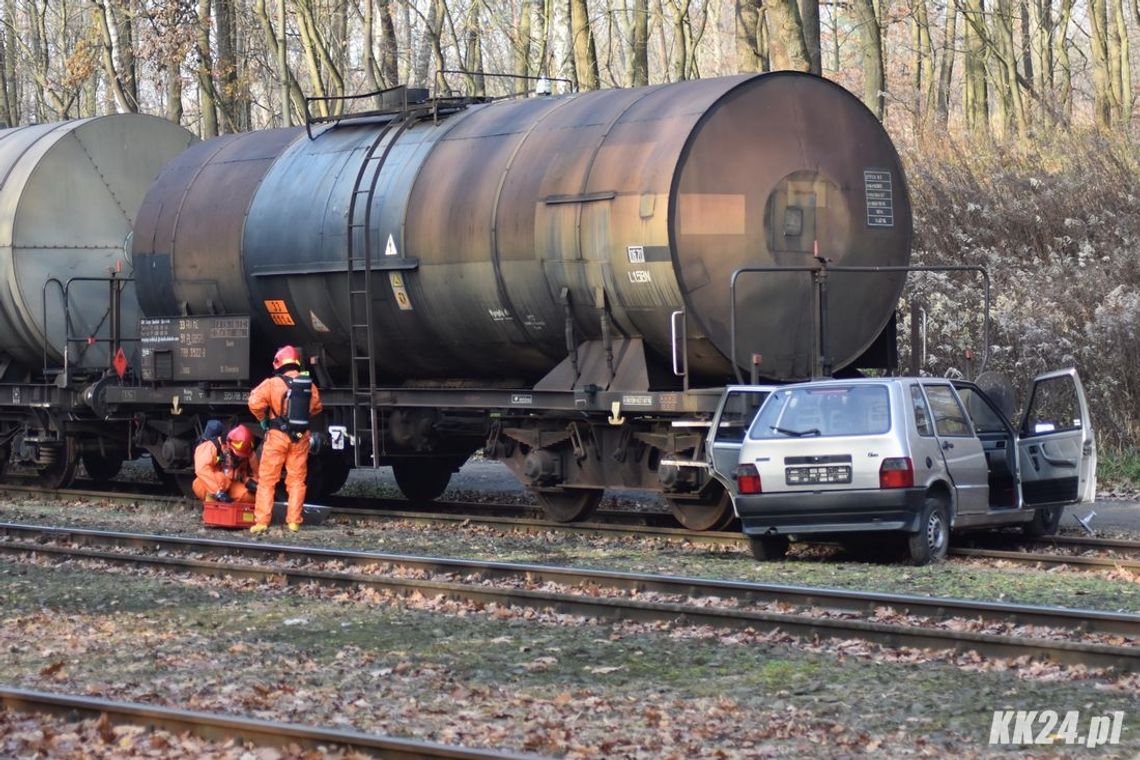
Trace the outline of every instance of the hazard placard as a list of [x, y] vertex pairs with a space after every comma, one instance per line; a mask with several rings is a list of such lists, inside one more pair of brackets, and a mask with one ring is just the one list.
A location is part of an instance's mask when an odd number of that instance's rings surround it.
[[264, 300], [264, 304], [269, 315], [274, 324], [282, 326], [294, 326], [295, 324], [284, 300]]

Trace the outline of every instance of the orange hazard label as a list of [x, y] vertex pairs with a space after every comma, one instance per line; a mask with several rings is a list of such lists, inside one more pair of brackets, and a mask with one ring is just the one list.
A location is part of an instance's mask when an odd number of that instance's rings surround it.
[[295, 323], [289, 312], [285, 301], [281, 300], [264, 300], [264, 304], [274, 324], [282, 326], [294, 326]]

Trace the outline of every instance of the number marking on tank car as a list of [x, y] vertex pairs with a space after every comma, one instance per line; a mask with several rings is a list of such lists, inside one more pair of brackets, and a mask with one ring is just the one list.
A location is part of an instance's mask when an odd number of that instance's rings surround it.
[[265, 300], [264, 304], [269, 315], [274, 324], [281, 326], [294, 326], [295, 323], [284, 300]]
[[652, 282], [651, 274], [649, 270], [631, 270], [628, 274], [630, 282], [636, 284], [644, 284]]

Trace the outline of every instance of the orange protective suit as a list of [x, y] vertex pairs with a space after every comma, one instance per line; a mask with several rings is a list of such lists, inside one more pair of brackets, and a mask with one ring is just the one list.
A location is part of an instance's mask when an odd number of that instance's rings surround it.
[[202, 441], [196, 448], [194, 456], [195, 478], [192, 484], [194, 495], [203, 501], [212, 500], [212, 495], [224, 490], [234, 502], [255, 503], [255, 498], [246, 485], [247, 480], [256, 479], [258, 468], [258, 459], [256, 453], [248, 458], [242, 458], [235, 455], [224, 439]]
[[[286, 471], [285, 484], [288, 496], [286, 523], [301, 525], [305, 495], [310, 434], [307, 430], [295, 438], [282, 430], [270, 428], [266, 433], [262, 446], [255, 506], [255, 524], [268, 526], [271, 518], [275, 490], [283, 467]], [[265, 380], [250, 392], [248, 403], [251, 413], [260, 421], [266, 419], [273, 420], [285, 414], [286, 383], [279, 374]], [[310, 399], [310, 420], [323, 410], [318, 389], [314, 383]], [[294, 378], [300, 371], [290, 368], [281, 374]]]

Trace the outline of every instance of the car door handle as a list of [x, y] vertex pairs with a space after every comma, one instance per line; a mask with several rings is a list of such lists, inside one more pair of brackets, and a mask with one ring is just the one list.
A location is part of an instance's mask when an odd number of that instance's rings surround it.
[[1041, 453], [1046, 462], [1055, 467], [1073, 468], [1077, 467], [1077, 463], [1075, 460], [1066, 458], [1059, 458], [1050, 455], [1044, 444], [1041, 447]]
[[945, 450], [954, 449], [954, 444], [948, 441], [943, 441], [941, 445], [942, 449]]

